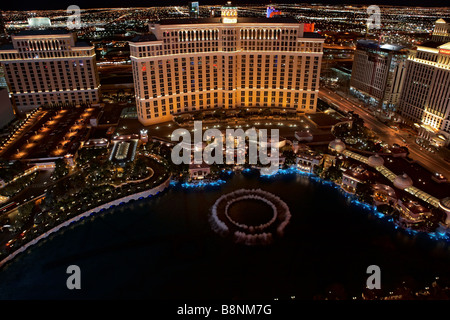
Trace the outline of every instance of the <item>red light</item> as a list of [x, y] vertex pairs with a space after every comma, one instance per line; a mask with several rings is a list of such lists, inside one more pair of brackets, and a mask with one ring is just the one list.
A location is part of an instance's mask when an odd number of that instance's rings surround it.
[[304, 26], [304, 32], [314, 32], [314, 23], [305, 23]]

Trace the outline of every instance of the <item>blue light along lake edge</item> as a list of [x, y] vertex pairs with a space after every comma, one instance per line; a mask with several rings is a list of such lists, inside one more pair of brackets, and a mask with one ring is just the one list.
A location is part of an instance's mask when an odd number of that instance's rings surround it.
[[[373, 264], [379, 265], [382, 273], [382, 289], [389, 291], [405, 281], [420, 288], [430, 284], [436, 276], [447, 280], [450, 263], [449, 244], [442, 240], [433, 240], [421, 235], [412, 236], [396, 228], [385, 218], [381, 219], [368, 210], [350, 203], [340, 190], [314, 180], [306, 176], [290, 175], [265, 178], [252, 174], [234, 176], [221, 186], [196, 190], [174, 186], [156, 197], [141, 200], [104, 211], [67, 228], [32, 247], [18, 256], [0, 271], [0, 299], [128, 299], [137, 298], [164, 299], [243, 299], [254, 298], [271, 299], [275, 298], [286, 299], [294, 295], [297, 299], [310, 299], [331, 287], [343, 288], [346, 297], [360, 296], [367, 279], [366, 268]], [[283, 238], [276, 239], [275, 243], [266, 247], [250, 247], [234, 244], [228, 239], [222, 238], [211, 230], [208, 220], [210, 207], [220, 195], [242, 188], [259, 188], [276, 194], [289, 206], [292, 216]], [[66, 268], [73, 264], [80, 266], [82, 275], [82, 290], [68, 290]]]

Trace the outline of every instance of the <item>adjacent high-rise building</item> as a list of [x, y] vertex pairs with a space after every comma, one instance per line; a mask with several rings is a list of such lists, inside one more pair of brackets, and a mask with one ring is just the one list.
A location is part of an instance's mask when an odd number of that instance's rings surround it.
[[64, 30], [27, 30], [11, 35], [12, 44], [0, 48], [0, 62], [4, 70], [11, 94], [17, 108], [21, 112], [46, 104], [69, 103], [91, 103], [99, 101], [99, 90], [100, 84], [97, 70], [94, 46], [81, 42], [76, 41], [76, 34]]
[[428, 138], [437, 145], [441, 145], [448, 144], [450, 137], [450, 42], [445, 44], [440, 44], [436, 42], [427, 42], [410, 51], [407, 61], [407, 71], [399, 105], [399, 113], [407, 123], [409, 122], [421, 128], [420, 134], [426, 138]]
[[431, 40], [436, 42], [443, 43], [450, 42], [450, 24], [448, 23], [443, 19], [438, 19], [435, 23], [435, 27], [433, 31]]
[[319, 88], [319, 81], [324, 39], [318, 34], [304, 31], [304, 25], [292, 18], [238, 18], [237, 8], [229, 4], [221, 8], [221, 17], [213, 18], [163, 20], [150, 26], [151, 35], [134, 38], [130, 43], [130, 52], [132, 63], [138, 118], [145, 126], [171, 120], [173, 115], [185, 111], [224, 109], [244, 107], [279, 107], [306, 113], [315, 113]]
[[365, 100], [371, 105], [384, 110], [395, 111], [400, 95], [402, 89], [405, 72], [405, 67], [408, 50], [401, 46], [388, 44], [379, 44], [378, 42], [370, 40], [359, 40], [356, 47], [350, 83], [350, 91], [355, 95]]

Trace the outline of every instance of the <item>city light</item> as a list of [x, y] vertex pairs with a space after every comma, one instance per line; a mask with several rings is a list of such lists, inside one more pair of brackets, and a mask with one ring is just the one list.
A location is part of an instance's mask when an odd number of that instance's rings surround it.
[[[132, 3], [118, 9], [109, 3], [92, 3], [93, 8], [73, 6], [66, 8], [38, 10], [21, 2], [7, 4], [18, 9], [0, 11], [0, 248], [0, 300], [131, 298], [198, 300], [198, 306], [183, 302], [171, 311], [203, 317], [226, 311], [227, 315], [254, 314], [260, 304], [241, 304], [246, 300], [265, 299], [259, 311], [283, 318], [271, 300], [296, 302], [303, 300], [450, 300], [450, 282], [443, 271], [450, 269], [447, 253], [450, 242], [450, 108], [448, 104], [450, 56], [450, 8], [387, 4], [250, 4], [226, 0], [215, 5], [195, 1], [174, 5], [155, 4], [151, 8]], [[206, 299], [226, 299], [219, 310], [202, 301]]]

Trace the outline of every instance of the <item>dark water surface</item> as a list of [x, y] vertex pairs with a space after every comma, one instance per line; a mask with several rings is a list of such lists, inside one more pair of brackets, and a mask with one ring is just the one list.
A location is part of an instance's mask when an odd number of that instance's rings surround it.
[[[431, 283], [435, 276], [446, 277], [450, 268], [450, 251], [447, 243], [435, 241], [419, 236], [413, 237], [393, 228], [392, 224], [359, 207], [350, 204], [340, 191], [304, 177], [284, 176], [267, 180], [254, 176], [237, 175], [220, 188], [200, 191], [173, 187], [158, 197], [146, 199], [111, 209], [48, 238], [19, 256], [0, 271], [0, 299], [128, 298], [188, 298], [192, 299], [237, 298], [285, 298], [295, 296], [299, 299], [311, 299], [315, 294], [324, 294], [328, 287], [337, 284], [343, 286], [349, 298], [360, 294], [366, 283], [368, 266], [374, 264], [380, 266], [382, 288], [389, 291], [404, 279], [413, 278], [419, 285]], [[260, 188], [278, 195], [290, 208], [292, 217], [283, 237], [268, 247], [248, 247], [234, 244], [212, 232], [208, 220], [209, 209], [219, 196], [240, 188]], [[68, 290], [66, 286], [66, 268], [73, 263], [81, 268], [81, 290]]]
[[250, 226], [256, 226], [267, 223], [271, 220], [274, 215], [273, 209], [267, 204], [260, 200], [252, 199], [242, 199], [231, 204], [228, 209], [228, 214], [230, 218], [239, 223], [244, 224]]

